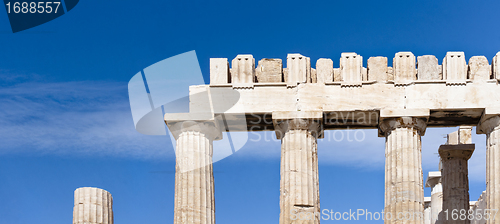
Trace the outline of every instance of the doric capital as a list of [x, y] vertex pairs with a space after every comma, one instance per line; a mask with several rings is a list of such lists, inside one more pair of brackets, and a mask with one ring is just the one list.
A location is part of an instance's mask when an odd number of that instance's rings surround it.
[[428, 187], [432, 188], [437, 184], [441, 182], [441, 172], [439, 171], [432, 171], [434, 172], [429, 172], [427, 178], [425, 182], [425, 187]]
[[379, 123], [379, 133], [381, 136], [385, 136], [390, 132], [398, 128], [412, 128], [416, 129], [419, 135], [424, 135], [427, 126], [426, 121], [427, 120], [419, 118], [411, 117], [401, 117], [397, 118], [393, 118], [385, 119]]
[[438, 151], [440, 156], [443, 161], [445, 161], [453, 159], [462, 159], [469, 160], [473, 153], [475, 148], [475, 144], [459, 144], [457, 145], [442, 145], [440, 146]]
[[167, 122], [167, 126], [176, 140], [178, 139], [181, 133], [191, 131], [199, 132], [205, 134], [209, 139], [214, 140], [222, 140], [222, 132], [218, 124], [217, 120], [199, 121], [188, 120], [186, 121], [175, 121]]
[[315, 137], [319, 138], [323, 137], [323, 113], [318, 111], [311, 112], [291, 111], [284, 112], [273, 112], [273, 121], [276, 135], [277, 139], [281, 139], [288, 130], [307, 130], [311, 132]]
[[500, 126], [500, 115], [496, 115], [488, 118], [482, 119], [481, 120], [477, 126], [476, 132], [478, 133], [476, 134], [488, 134], [492, 132], [494, 130], [499, 128]]

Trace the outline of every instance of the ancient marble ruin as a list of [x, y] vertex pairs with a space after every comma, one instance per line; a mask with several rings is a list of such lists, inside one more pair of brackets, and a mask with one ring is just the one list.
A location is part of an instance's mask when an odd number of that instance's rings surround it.
[[[500, 209], [500, 142], [500, 106], [498, 97], [500, 76], [499, 53], [492, 59], [491, 65], [485, 56], [474, 56], [467, 62], [464, 52], [447, 52], [440, 65], [437, 58], [431, 55], [417, 56], [410, 52], [395, 53], [391, 67], [386, 57], [369, 57], [365, 68], [362, 56], [355, 53], [342, 53], [339, 61], [323, 58], [313, 62], [310, 58], [300, 54], [289, 54], [286, 59], [260, 59], [257, 64], [251, 54], [239, 55], [230, 62], [227, 58], [210, 58], [210, 84], [190, 86], [190, 113], [165, 114], [165, 122], [177, 141], [176, 153], [177, 157], [175, 199], [175, 224], [194, 223], [215, 224], [214, 179], [212, 166], [213, 142], [222, 138], [222, 133], [229, 131], [275, 131], [282, 144], [280, 200], [280, 224], [299, 223], [319, 223], [320, 200], [317, 155], [317, 138], [324, 138], [324, 130], [345, 129], [378, 129], [379, 137], [386, 137], [385, 196], [385, 213], [392, 213], [392, 219], [386, 216], [385, 223], [424, 223], [424, 212], [432, 217], [428, 223], [448, 222], [439, 218], [439, 213], [445, 209], [463, 209], [476, 208]], [[470, 140], [470, 127], [464, 127], [448, 138], [449, 142], [438, 149], [442, 160], [442, 170], [429, 175], [425, 185], [432, 188], [431, 199], [424, 200], [424, 184], [422, 168], [421, 139], [428, 127], [476, 126], [477, 134], [487, 134], [487, 149], [475, 149]], [[487, 189], [480, 202], [470, 205], [469, 200], [467, 171], [467, 162], [474, 150], [487, 150]], [[312, 220], [292, 220], [289, 213], [291, 209], [316, 214]], [[397, 219], [397, 214], [423, 214], [409, 221]], [[243, 127], [237, 128], [231, 125], [235, 118], [245, 122]], [[487, 223], [500, 223], [498, 218]]]
[[75, 189], [74, 196], [73, 223], [74, 224], [113, 224], [113, 199], [110, 193], [102, 189], [89, 187]]

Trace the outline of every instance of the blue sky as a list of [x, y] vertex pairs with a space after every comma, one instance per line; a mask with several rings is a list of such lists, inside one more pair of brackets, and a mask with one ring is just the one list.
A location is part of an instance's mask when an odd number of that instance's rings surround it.
[[[127, 84], [130, 78], [142, 69], [163, 59], [195, 49], [204, 76], [208, 82], [209, 57], [233, 58], [238, 54], [253, 54], [255, 58], [285, 58], [287, 53], [300, 53], [310, 57], [313, 62], [322, 57], [332, 58], [337, 68], [341, 52], [355, 52], [363, 56], [365, 61], [371, 56], [386, 56], [391, 64], [395, 52], [412, 51], [416, 56], [429, 54], [436, 55], [441, 62], [447, 51], [464, 51], [467, 57], [484, 54], [489, 60], [500, 50], [500, 30], [497, 26], [499, 1], [472, 2], [468, 1], [283, 1], [279, 2], [259, 1], [246, 2], [232, 1], [178, 1], [82, 0], [75, 8], [65, 15], [41, 26], [13, 34], [5, 11], [0, 10], [0, 58], [0, 224], [57, 223], [72, 222], [73, 192], [76, 188], [86, 186], [100, 187], [111, 192], [114, 198], [115, 223], [173, 223], [173, 207], [175, 157], [169, 137], [164, 136], [144, 136], [135, 131], [128, 103]], [[250, 142], [235, 154], [215, 164], [216, 215], [217, 223], [277, 223], [279, 216], [279, 142]], [[384, 189], [384, 138], [378, 138], [375, 130], [366, 130], [366, 139], [360, 142], [336, 141], [319, 141], [319, 154], [321, 207], [342, 212], [358, 208], [379, 211], [383, 209]], [[476, 200], [485, 188], [485, 136], [473, 135], [477, 150], [470, 161], [470, 200]], [[456, 129], [428, 129], [423, 139], [423, 174], [437, 169], [437, 147], [445, 142], [444, 135]]]

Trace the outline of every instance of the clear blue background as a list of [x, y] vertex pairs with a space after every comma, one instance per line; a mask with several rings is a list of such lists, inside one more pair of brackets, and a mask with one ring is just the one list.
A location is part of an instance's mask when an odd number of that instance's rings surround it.
[[[114, 198], [115, 224], [173, 223], [174, 169], [175, 159], [170, 140], [166, 137], [141, 136], [134, 130], [127, 97], [127, 82], [138, 71], [163, 59], [195, 49], [206, 81], [209, 75], [209, 57], [233, 58], [238, 54], [253, 54], [255, 58], [286, 58], [286, 53], [300, 53], [310, 57], [313, 64], [320, 57], [332, 58], [337, 68], [341, 52], [355, 52], [363, 56], [365, 61], [371, 56], [386, 56], [391, 64], [393, 55], [399, 51], [412, 51], [416, 56], [429, 54], [436, 55], [441, 61], [447, 51], [464, 51], [466, 56], [485, 55], [490, 60], [500, 49], [500, 32], [498, 20], [500, 5], [498, 1], [287, 1], [178, 1], [82, 0], [75, 8], [62, 17], [32, 29], [12, 34], [6, 12], [0, 9], [0, 186], [0, 224], [41, 224], [70, 223], [72, 219], [73, 192], [76, 188], [86, 186], [100, 187], [111, 192]], [[279, 223], [279, 141], [268, 142], [250, 142], [234, 155], [214, 164], [216, 187], [216, 223]], [[366, 130], [366, 140], [359, 142], [339, 141], [320, 141], [319, 146], [321, 208], [342, 212], [354, 209], [382, 210], [384, 201], [384, 139], [376, 137], [376, 130]], [[484, 189], [484, 136], [473, 136], [477, 150], [470, 163], [470, 200], [476, 200]], [[456, 129], [429, 129], [423, 140], [424, 175], [437, 169], [437, 147], [445, 142], [444, 135]]]

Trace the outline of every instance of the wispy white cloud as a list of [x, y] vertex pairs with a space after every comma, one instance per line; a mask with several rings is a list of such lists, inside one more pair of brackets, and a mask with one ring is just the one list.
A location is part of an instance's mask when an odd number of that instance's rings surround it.
[[[147, 136], [139, 134], [135, 131], [128, 103], [126, 83], [85, 81], [81, 82], [14, 82], [9, 83], [4, 79], [0, 79], [4, 81], [0, 91], [0, 143], [0, 153], [50, 153], [74, 155], [98, 155], [131, 156], [142, 158], [164, 158], [174, 153], [167, 136]], [[24, 78], [20, 76], [15, 81]]]

